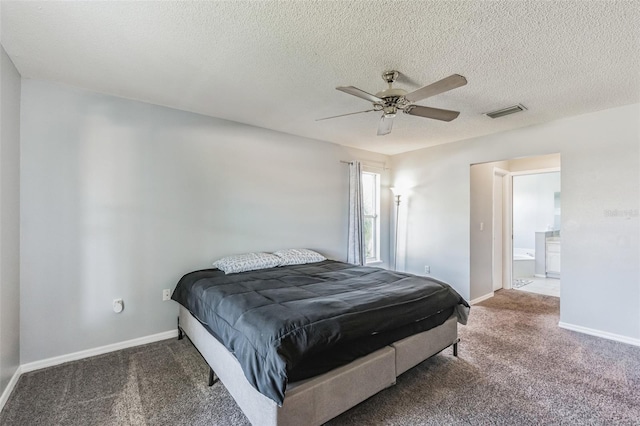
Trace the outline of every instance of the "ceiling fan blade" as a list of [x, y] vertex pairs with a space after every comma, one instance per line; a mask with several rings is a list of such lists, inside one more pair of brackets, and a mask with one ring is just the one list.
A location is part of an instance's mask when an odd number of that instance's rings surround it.
[[391, 132], [395, 115], [391, 116], [385, 115], [387, 114], [383, 114], [379, 123], [379, 125], [377, 135], [380, 136], [388, 134]]
[[336, 89], [351, 95], [356, 96], [369, 101], [373, 103], [384, 103], [384, 100], [378, 97], [352, 86], [339, 86], [341, 87], [336, 87]]
[[336, 118], [345, 116], [357, 114], [370, 112], [374, 111], [374, 109], [370, 109], [368, 110], [355, 112], [332, 116], [314, 120], [317, 121], [319, 121]]
[[457, 74], [454, 74], [450, 76], [429, 85], [416, 90], [406, 95], [405, 94], [405, 99], [410, 102], [415, 102], [441, 93], [466, 85], [467, 81], [465, 77]]
[[404, 112], [410, 115], [418, 116], [444, 121], [451, 121], [459, 116], [460, 112], [442, 109], [428, 107], [416, 105], [411, 105], [404, 110]]

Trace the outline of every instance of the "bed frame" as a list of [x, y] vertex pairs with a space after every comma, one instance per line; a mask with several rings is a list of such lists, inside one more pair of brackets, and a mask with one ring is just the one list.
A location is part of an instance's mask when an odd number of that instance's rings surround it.
[[209, 386], [215, 382], [217, 376], [253, 425], [283, 426], [294, 425], [320, 425], [353, 407], [384, 389], [396, 384], [396, 377], [449, 346], [453, 346], [453, 355], [458, 356], [458, 331], [456, 315], [452, 315], [442, 325], [398, 341], [350, 363], [315, 377], [287, 384], [284, 402], [280, 408], [275, 402], [258, 392], [247, 380], [236, 358], [184, 307], [180, 306], [178, 321], [178, 339], [186, 334], [209, 366]]
[[216, 375], [233, 397], [252, 425], [284, 426], [293, 425], [320, 425], [346, 411], [382, 390], [395, 384], [396, 377], [428, 358], [453, 345], [453, 354], [457, 357], [457, 317], [453, 315], [439, 326], [396, 342], [348, 364], [312, 378], [287, 384], [283, 406], [279, 407], [275, 402], [258, 392], [246, 379], [238, 361], [186, 308], [180, 306], [178, 322], [179, 340], [186, 334], [210, 367], [209, 384], [216, 382]]

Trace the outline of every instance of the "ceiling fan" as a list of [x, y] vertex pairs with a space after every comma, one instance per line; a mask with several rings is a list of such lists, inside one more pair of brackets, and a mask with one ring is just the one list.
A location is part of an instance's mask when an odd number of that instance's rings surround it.
[[391, 87], [399, 75], [398, 71], [392, 70], [383, 72], [382, 79], [388, 83], [389, 87], [373, 95], [353, 86], [341, 86], [335, 88], [346, 93], [369, 101], [373, 103], [372, 109], [323, 118], [315, 121], [330, 119], [356, 114], [377, 111], [383, 112], [378, 128], [377, 136], [389, 134], [392, 128], [394, 118], [399, 110], [407, 114], [444, 121], [451, 121], [459, 116], [460, 112], [417, 105], [412, 103], [466, 85], [467, 81], [463, 76], [455, 74], [409, 93], [403, 89]]

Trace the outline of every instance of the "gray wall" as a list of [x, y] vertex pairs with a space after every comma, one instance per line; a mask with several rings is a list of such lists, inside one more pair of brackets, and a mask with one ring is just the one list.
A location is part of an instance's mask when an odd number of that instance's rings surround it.
[[[161, 301], [161, 289], [172, 288], [184, 272], [208, 267], [214, 259], [224, 255], [260, 250], [268, 251], [290, 247], [309, 247], [337, 260], [346, 259], [348, 167], [339, 160], [389, 161], [388, 157], [203, 116], [37, 81], [22, 81], [22, 159], [21, 168], [22, 235], [21, 362], [26, 363], [175, 329], [177, 305]], [[112, 313], [112, 299], [121, 297], [126, 301], [124, 313]], [[382, 217], [383, 235], [388, 235], [388, 217]], [[388, 259], [388, 241], [385, 237], [383, 258]], [[381, 211], [390, 211], [385, 203]]]
[[[478, 273], [470, 274], [470, 259], [479, 252], [491, 253], [491, 238], [478, 247], [470, 247], [470, 216], [472, 197], [470, 190], [470, 165], [480, 163], [560, 152], [562, 160], [562, 269], [561, 322], [636, 339], [640, 338], [640, 232], [638, 212], [640, 205], [640, 105], [635, 104], [521, 129], [434, 147], [392, 157], [393, 183], [413, 187], [408, 223], [406, 270], [419, 274], [427, 264], [432, 266], [432, 275], [449, 281], [466, 297], [474, 299], [491, 292], [491, 262], [484, 262]], [[491, 214], [476, 219], [485, 223], [483, 234], [491, 235]]]
[[0, 45], [0, 395], [4, 391], [20, 364], [20, 318], [19, 314], [20, 298], [20, 231], [20, 188], [19, 184], [20, 144], [20, 76], [4, 49]]

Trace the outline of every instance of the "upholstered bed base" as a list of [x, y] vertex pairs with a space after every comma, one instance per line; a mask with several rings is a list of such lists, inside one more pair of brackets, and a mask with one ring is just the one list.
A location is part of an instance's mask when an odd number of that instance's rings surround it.
[[382, 390], [395, 384], [396, 377], [424, 360], [450, 346], [457, 344], [457, 317], [453, 316], [440, 326], [404, 339], [327, 373], [305, 380], [289, 384], [286, 389], [284, 402], [281, 408], [276, 403], [260, 393], [247, 381], [238, 361], [218, 340], [213, 337], [199, 321], [192, 316], [188, 310], [181, 306], [179, 316], [179, 327], [190, 339], [253, 425], [319, 425], [344, 412]]

